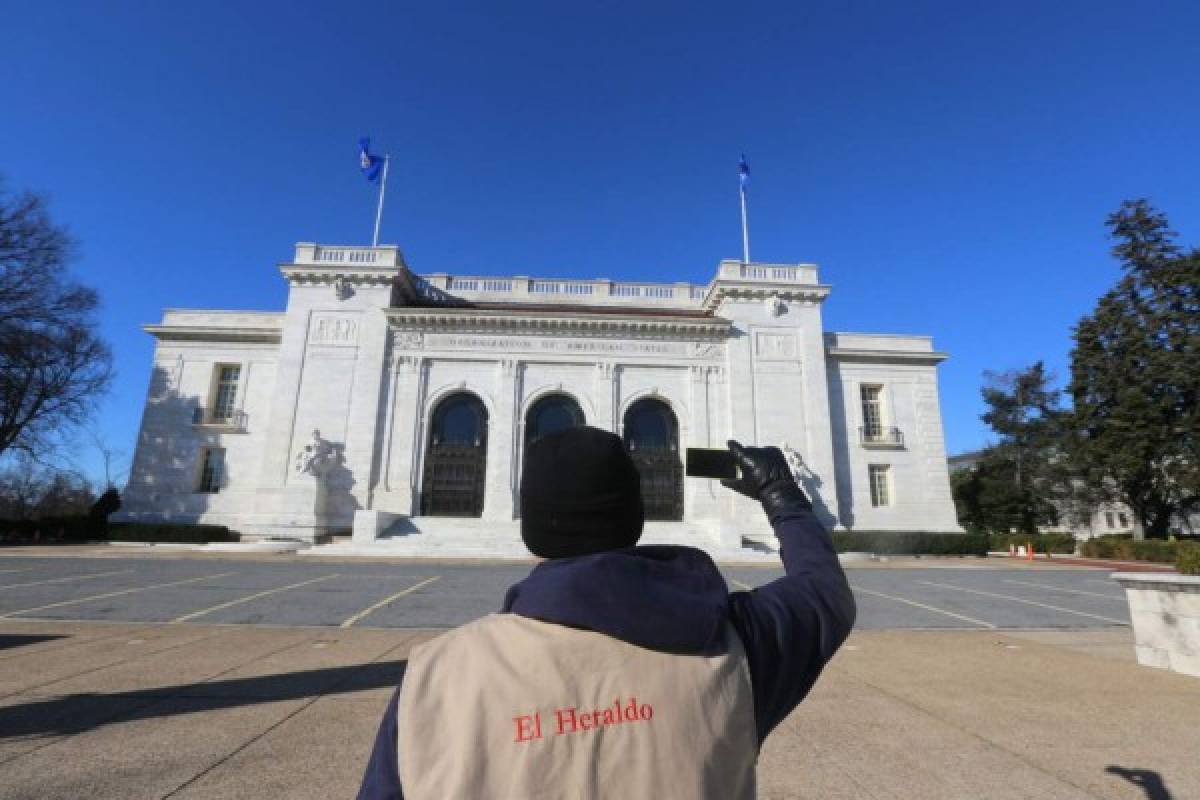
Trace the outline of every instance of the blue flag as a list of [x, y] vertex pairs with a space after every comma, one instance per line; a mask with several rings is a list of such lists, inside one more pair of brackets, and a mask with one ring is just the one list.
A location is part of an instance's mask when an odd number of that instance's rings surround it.
[[364, 176], [369, 181], [374, 182], [378, 180], [384, 164], [384, 158], [370, 153], [369, 146], [370, 141], [368, 137], [364, 137], [359, 139], [360, 159], [360, 168]]
[[743, 153], [738, 164], [738, 174], [740, 186], [743, 190], [748, 186], [750, 179], [750, 172], [748, 164]]

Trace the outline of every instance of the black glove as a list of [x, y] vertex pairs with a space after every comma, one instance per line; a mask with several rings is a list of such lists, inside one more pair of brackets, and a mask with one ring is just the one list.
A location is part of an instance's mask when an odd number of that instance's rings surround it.
[[760, 501], [769, 518], [781, 512], [792, 510], [811, 510], [811, 503], [794, 479], [791, 468], [778, 447], [744, 447], [734, 440], [729, 440], [727, 444], [737, 460], [740, 476], [737, 480], [721, 480], [722, 485], [746, 496]]

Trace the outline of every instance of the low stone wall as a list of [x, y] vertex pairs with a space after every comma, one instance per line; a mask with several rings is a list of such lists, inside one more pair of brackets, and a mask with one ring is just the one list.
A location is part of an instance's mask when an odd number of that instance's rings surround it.
[[1130, 609], [1138, 663], [1200, 677], [1200, 576], [1154, 573], [1116, 573], [1111, 576], [1125, 589]]

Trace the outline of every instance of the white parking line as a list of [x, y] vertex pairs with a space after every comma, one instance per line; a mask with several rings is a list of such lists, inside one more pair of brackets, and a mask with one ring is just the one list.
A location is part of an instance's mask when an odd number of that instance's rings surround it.
[[132, 568], [125, 570], [69, 576], [60, 578], [5, 585], [0, 586], [0, 591], [15, 588], [37, 585], [58, 583], [76, 580], [82, 580], [115, 575], [133, 572]]
[[948, 584], [943, 584], [919, 580], [916, 583], [949, 589], [1018, 602], [1066, 613], [1100, 620], [1121, 625], [1129, 625], [1127, 621], [1055, 606], [1009, 595], [976, 590]]
[[265, 596], [338, 577], [337, 573], [313, 579], [256, 593], [245, 597], [223, 603], [204, 609], [180, 616], [170, 621], [170, 624], [176, 624], [220, 610], [251, 601]]
[[366, 608], [343, 621], [340, 625], [341, 628], [348, 628], [375, 611], [389, 604], [397, 599], [413, 592], [440, 579], [440, 576], [434, 576], [386, 598]]
[[85, 603], [94, 600], [103, 599], [137, 592], [201, 581], [235, 574], [234, 571], [216, 574], [122, 590], [35, 607], [17, 610], [0, 614], [0, 618], [9, 618], [19, 614], [23, 614], [55, 608]]
[[970, 617], [904, 598], [898, 597], [867, 589], [851, 584], [852, 591], [885, 598], [968, 622], [987, 629], [997, 629], [997, 625]]
[[1108, 594], [1056, 587], [1030, 582], [1013, 579], [1001, 579], [1003, 582], [1017, 584], [1049, 590], [1053, 591], [1097, 597], [1122, 602], [1126, 602], [1124, 597]]

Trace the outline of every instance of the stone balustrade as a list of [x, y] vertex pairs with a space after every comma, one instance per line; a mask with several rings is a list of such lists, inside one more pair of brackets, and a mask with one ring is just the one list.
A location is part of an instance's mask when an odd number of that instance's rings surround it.
[[359, 268], [399, 267], [403, 265], [403, 260], [398, 247], [394, 245], [384, 245], [376, 247], [325, 245], [310, 243], [297, 243], [295, 251], [294, 265], [305, 265], [336, 266]]
[[482, 302], [558, 303], [696, 308], [707, 292], [708, 286], [683, 282], [669, 284], [619, 282], [606, 279], [581, 280], [577, 279], [536, 279], [525, 276], [504, 277], [466, 276], [435, 273], [420, 276], [432, 286], [467, 299]]
[[[506, 276], [455, 275], [440, 272], [420, 275], [432, 287], [477, 302], [512, 302], [545, 304], [566, 303], [687, 309], [700, 307], [712, 284], [629, 282], [604, 279], [559, 279]], [[405, 262], [397, 246], [364, 247], [299, 243], [296, 247], [293, 266], [329, 268], [331, 272], [342, 270], [375, 270], [404, 266]], [[809, 264], [766, 264], [724, 260], [719, 265], [715, 280], [751, 284], [767, 284], [782, 287], [817, 284], [816, 266]]]

